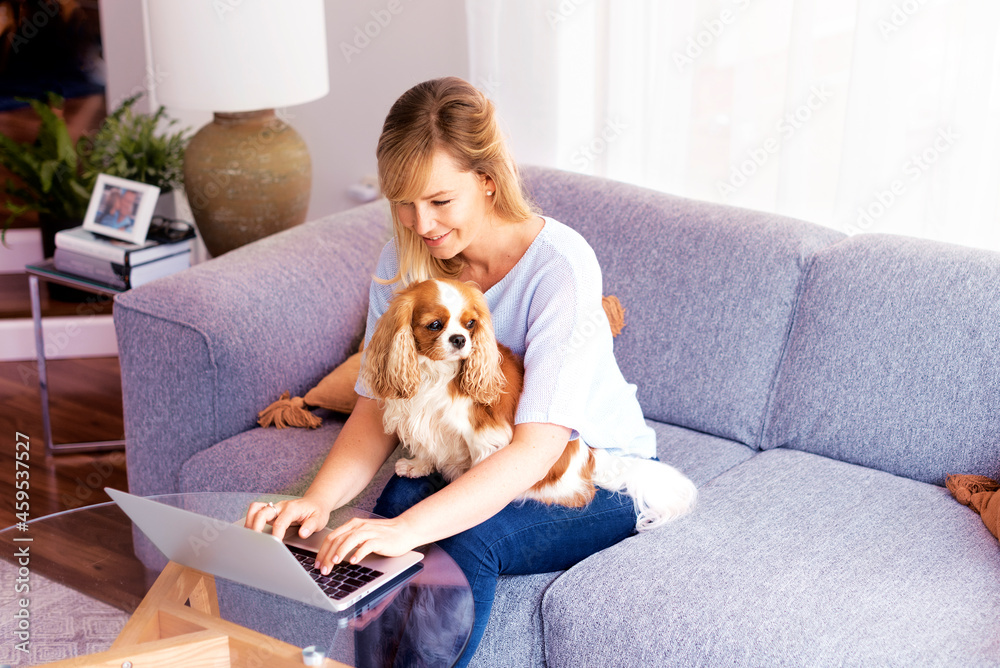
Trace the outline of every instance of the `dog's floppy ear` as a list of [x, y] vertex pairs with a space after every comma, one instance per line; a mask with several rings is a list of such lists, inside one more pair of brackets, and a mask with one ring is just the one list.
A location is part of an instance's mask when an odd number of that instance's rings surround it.
[[403, 292], [393, 298], [386, 313], [379, 319], [370, 342], [364, 353], [364, 360], [361, 373], [365, 386], [379, 399], [408, 399], [415, 395], [420, 381], [416, 347], [411, 327], [415, 298], [411, 293]]
[[471, 334], [471, 353], [464, 363], [460, 382], [462, 390], [476, 403], [487, 405], [493, 405], [500, 399], [505, 379], [501, 369], [501, 357], [497, 344], [490, 314], [484, 298], [480, 295], [476, 301], [477, 322]]

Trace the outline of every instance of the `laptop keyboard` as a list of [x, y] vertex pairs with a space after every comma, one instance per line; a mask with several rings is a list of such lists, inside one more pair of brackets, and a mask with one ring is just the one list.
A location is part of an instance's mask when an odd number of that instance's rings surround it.
[[297, 547], [285, 544], [286, 546], [328, 596], [334, 599], [342, 599], [383, 574], [382, 572], [358, 564], [354, 565], [344, 562], [334, 565], [330, 573], [324, 576], [319, 569], [313, 566], [316, 556], [314, 552], [310, 552]]

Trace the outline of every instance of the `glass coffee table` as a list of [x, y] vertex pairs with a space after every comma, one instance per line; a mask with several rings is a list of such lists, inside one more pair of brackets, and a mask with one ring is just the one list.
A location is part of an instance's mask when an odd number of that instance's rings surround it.
[[[0, 665], [29, 666], [94, 655], [94, 663], [76, 662], [71, 665], [143, 665], [142, 659], [170, 657], [161, 665], [304, 666], [303, 647], [325, 653], [324, 666], [452, 666], [460, 655], [472, 630], [473, 612], [472, 594], [462, 571], [436, 544], [422, 548], [424, 568], [416, 577], [364, 609], [335, 613], [169, 563], [113, 502], [47, 516], [0, 532]], [[149, 498], [226, 522], [237, 522], [253, 501], [281, 501], [291, 496], [209, 492], [155, 496]], [[365, 512], [347, 508], [333, 512], [332, 527]], [[210, 540], [212, 536], [198, 536], [191, 540]]]

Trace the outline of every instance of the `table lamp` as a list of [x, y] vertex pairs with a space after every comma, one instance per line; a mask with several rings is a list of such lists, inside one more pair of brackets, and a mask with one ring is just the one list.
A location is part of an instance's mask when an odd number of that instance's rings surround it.
[[157, 103], [173, 108], [212, 111], [215, 118], [192, 137], [184, 155], [184, 185], [196, 224], [208, 250], [214, 257], [252, 241], [303, 222], [307, 216], [311, 187], [311, 162], [306, 145], [299, 134], [275, 113], [275, 109], [304, 103], [323, 97], [329, 92], [328, 68], [323, 0], [146, 0], [146, 28]]

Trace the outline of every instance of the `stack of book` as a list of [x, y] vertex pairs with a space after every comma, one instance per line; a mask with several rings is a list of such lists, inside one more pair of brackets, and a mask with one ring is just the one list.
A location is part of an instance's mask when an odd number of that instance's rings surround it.
[[178, 241], [168, 242], [149, 240], [142, 244], [134, 244], [97, 235], [80, 227], [59, 231], [55, 237], [54, 263], [56, 270], [122, 289], [130, 289], [159, 278], [181, 271], [190, 266], [195, 234]]

